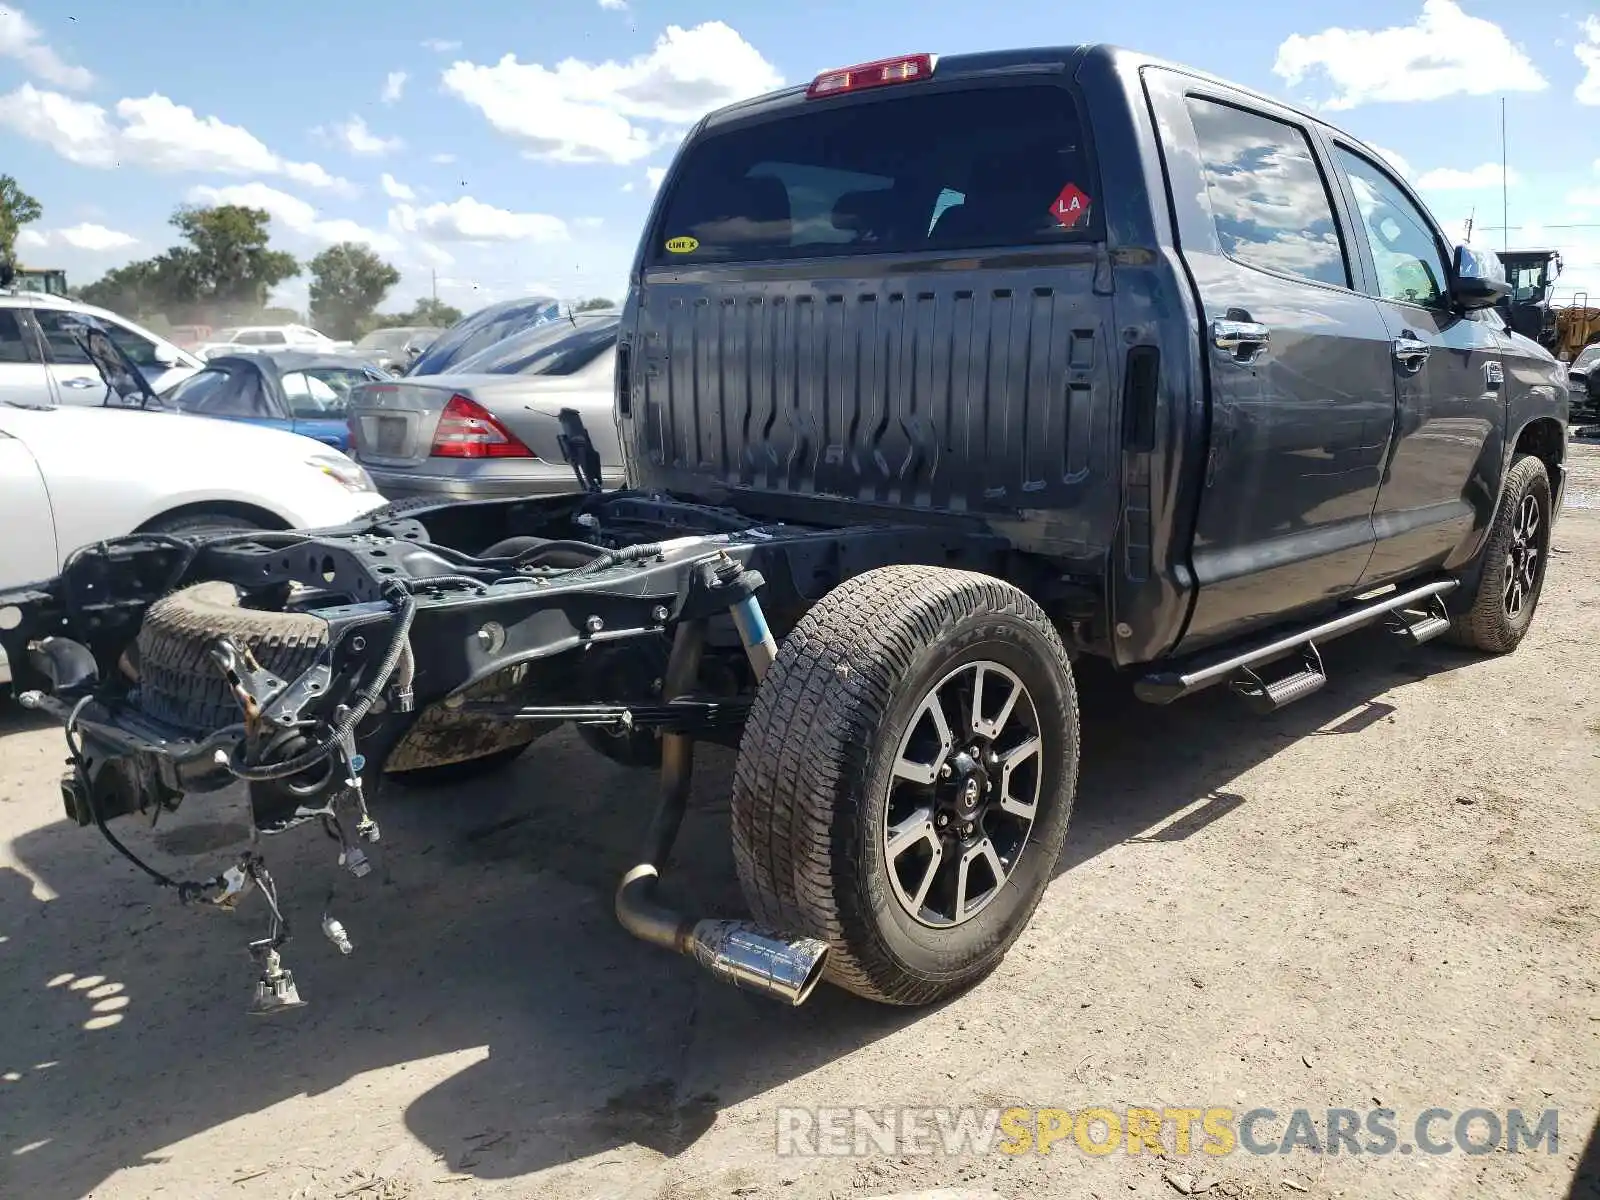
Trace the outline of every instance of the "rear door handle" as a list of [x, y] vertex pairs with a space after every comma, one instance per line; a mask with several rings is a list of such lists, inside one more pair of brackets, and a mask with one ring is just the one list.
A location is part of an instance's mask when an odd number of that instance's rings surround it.
[[1422, 367], [1431, 353], [1431, 345], [1406, 333], [1396, 338], [1393, 343], [1393, 357], [1409, 370], [1416, 371]]
[[1214, 345], [1218, 348], [1229, 352], [1240, 362], [1252, 362], [1266, 352], [1270, 341], [1270, 328], [1257, 322], [1228, 319], [1219, 319], [1212, 322], [1212, 336]]

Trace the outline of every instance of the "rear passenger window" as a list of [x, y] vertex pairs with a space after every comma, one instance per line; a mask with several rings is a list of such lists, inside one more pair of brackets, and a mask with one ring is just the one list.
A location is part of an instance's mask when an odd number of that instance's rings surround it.
[[23, 338], [23, 332], [14, 310], [0, 308], [0, 364], [24, 364], [30, 361], [28, 348]]
[[1305, 134], [1291, 124], [1191, 96], [1188, 105], [1199, 148], [1211, 207], [1222, 250], [1230, 257], [1249, 265], [1348, 288], [1348, 268], [1329, 193]]
[[653, 262], [668, 265], [1057, 243], [1093, 234], [1095, 190], [1071, 93], [1059, 86], [1019, 86], [888, 96], [865, 103], [810, 102], [790, 115], [712, 135], [687, 149], [653, 241]]

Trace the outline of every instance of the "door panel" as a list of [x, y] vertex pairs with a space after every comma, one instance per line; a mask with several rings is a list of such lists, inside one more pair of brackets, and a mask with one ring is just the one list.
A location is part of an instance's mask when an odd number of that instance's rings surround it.
[[56, 402], [69, 405], [99, 405], [106, 399], [107, 389], [97, 370], [62, 325], [62, 318], [72, 315], [64, 310], [37, 308], [32, 311], [44, 341], [47, 358], [46, 369], [51, 378]]
[[1177, 72], [1147, 72], [1165, 150], [1184, 256], [1199, 292], [1210, 390], [1210, 454], [1196, 525], [1192, 563], [1199, 591], [1181, 648], [1194, 649], [1351, 592], [1368, 564], [1374, 541], [1371, 516], [1390, 442], [1395, 404], [1388, 331], [1375, 301], [1350, 287], [1353, 266], [1342, 243], [1334, 202], [1312, 140], [1296, 118], [1265, 105], [1245, 107]]
[[1453, 566], [1471, 556], [1492, 514], [1494, 487], [1484, 485], [1483, 470], [1497, 457], [1504, 424], [1505, 387], [1502, 337], [1489, 321], [1449, 310], [1447, 246], [1427, 213], [1385, 169], [1345, 145], [1335, 145], [1335, 156], [1349, 189], [1352, 210], [1359, 218], [1358, 242], [1370, 266], [1374, 292], [1392, 341], [1391, 368], [1397, 399], [1394, 446], [1373, 513], [1378, 543], [1363, 582], [1375, 584], [1437, 565]]

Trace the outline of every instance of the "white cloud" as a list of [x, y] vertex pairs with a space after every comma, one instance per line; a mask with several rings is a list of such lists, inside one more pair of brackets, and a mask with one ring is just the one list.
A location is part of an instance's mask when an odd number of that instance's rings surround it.
[[423, 47], [436, 53], [446, 53], [461, 49], [462, 43], [458, 40], [449, 40], [430, 38], [420, 42]]
[[286, 229], [320, 245], [329, 245], [345, 241], [362, 243], [381, 253], [392, 253], [399, 249], [398, 240], [386, 233], [368, 229], [353, 220], [341, 218], [328, 219], [321, 217], [313, 206], [305, 201], [259, 182], [219, 187], [201, 186], [189, 190], [188, 199], [194, 203], [208, 205], [238, 205], [265, 210]]
[[610, 11], [627, 11], [629, 7], [627, 0], [598, 0], [599, 8]]
[[1600, 208], [1600, 188], [1580, 188], [1568, 192], [1565, 198], [1567, 204], [1578, 208], [1587, 209]]
[[658, 190], [666, 174], [666, 169], [658, 167], [651, 167], [646, 169], [646, 177], [649, 188], [653, 191]]
[[782, 78], [774, 66], [727, 24], [714, 20], [688, 29], [670, 25], [649, 53], [624, 62], [591, 63], [569, 57], [551, 68], [507, 55], [491, 66], [458, 61], [444, 72], [444, 87], [478, 109], [500, 131], [526, 141], [531, 156], [566, 162], [634, 163], [652, 153], [660, 144], [661, 134], [635, 122], [678, 123], [693, 121], [707, 111], [781, 86]]
[[416, 197], [414, 189], [396, 179], [388, 173], [383, 173], [380, 180], [384, 193], [392, 199], [403, 201], [414, 201]]
[[1600, 105], [1600, 17], [1588, 16], [1583, 23], [1584, 40], [1574, 45], [1573, 52], [1585, 68], [1585, 75], [1575, 90], [1574, 94], [1579, 103], [1586, 105]]
[[24, 84], [15, 91], [0, 97], [0, 125], [53, 148], [61, 157], [81, 166], [103, 169], [133, 165], [163, 172], [202, 172], [224, 174], [280, 174], [311, 186], [339, 189], [350, 186], [313, 163], [296, 163], [283, 159], [242, 127], [229, 125], [214, 117], [204, 117], [160, 94], [117, 101], [114, 118], [101, 106]]
[[[1437, 191], [1453, 190], [1498, 189], [1502, 184], [1502, 171], [1499, 163], [1485, 163], [1469, 170], [1446, 168], [1435, 169], [1424, 174], [1416, 181], [1416, 186], [1424, 190]], [[1522, 179], [1514, 169], [1506, 169], [1505, 182], [1511, 186], [1519, 185]]]
[[330, 137], [352, 153], [360, 156], [377, 157], [403, 148], [404, 142], [399, 138], [386, 138], [372, 133], [363, 118], [354, 114], [347, 121], [327, 129], [318, 129], [319, 134]]
[[444, 165], [453, 164], [456, 160], [456, 155], [449, 153], [438, 153], [431, 156], [430, 161], [436, 164]]
[[621, 190], [625, 193], [632, 193], [636, 188], [634, 181], [628, 181], [623, 184]]
[[1398, 153], [1368, 142], [1368, 147], [1375, 152], [1399, 174], [1409, 177], [1412, 173], [1412, 169], [1407, 159]]
[[44, 248], [50, 244], [50, 239], [45, 233], [32, 229], [24, 229], [17, 234], [16, 245], [23, 248]]
[[51, 84], [73, 90], [83, 90], [92, 86], [95, 77], [86, 68], [67, 64], [42, 37], [37, 27], [21, 12], [13, 8], [0, 8], [0, 57], [16, 61], [30, 74]]
[[1483, 95], [1542, 90], [1548, 85], [1527, 55], [1494, 22], [1465, 14], [1453, 0], [1424, 0], [1421, 14], [1413, 24], [1374, 30], [1350, 30], [1334, 27], [1312, 35], [1292, 35], [1279, 47], [1273, 71], [1293, 87], [1320, 73], [1334, 92], [1325, 105], [1330, 110], [1350, 109], [1364, 103], [1426, 101], [1458, 94]]
[[387, 74], [381, 97], [382, 103], [391, 104], [398, 102], [402, 97], [404, 89], [408, 79], [408, 73], [404, 71], [394, 71]]
[[450, 203], [438, 203], [422, 208], [401, 203], [390, 211], [391, 228], [409, 234], [422, 234], [443, 241], [500, 242], [526, 241], [547, 243], [565, 241], [570, 235], [566, 222], [557, 217], [543, 214], [510, 212], [464, 196]]

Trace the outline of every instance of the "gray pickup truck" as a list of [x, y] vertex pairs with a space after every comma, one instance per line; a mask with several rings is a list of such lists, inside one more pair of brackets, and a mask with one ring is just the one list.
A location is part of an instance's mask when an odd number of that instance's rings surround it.
[[[613, 759], [659, 772], [660, 804], [615, 900], [623, 926], [735, 983], [798, 1005], [822, 978], [879, 1002], [925, 1005], [971, 985], [996, 967], [1042, 897], [1067, 837], [1080, 757], [1076, 659], [1108, 659], [1144, 701], [1161, 705], [1217, 685], [1264, 712], [1309, 695], [1326, 681], [1318, 647], [1353, 628], [1387, 624], [1401, 647], [1443, 636], [1487, 654], [1514, 651], [1535, 614], [1563, 489], [1569, 386], [1558, 363], [1493, 312], [1507, 286], [1497, 258], [1452, 244], [1384, 157], [1315, 117], [1197, 72], [1106, 47], [1067, 47], [941, 58], [918, 54], [841, 70], [708, 116], [691, 132], [662, 184], [636, 258], [620, 329], [615, 410], [630, 486], [603, 491], [589, 430], [566, 412], [562, 443], [576, 482], [565, 497], [393, 507], [347, 529], [129, 538], [80, 550], [58, 578], [0, 597], [0, 641], [42, 681], [23, 698], [65, 722], [73, 765], [61, 788], [68, 818], [112, 838], [117, 817], [160, 813], [245, 780], [262, 835], [318, 822], [338, 839], [342, 867], [363, 874], [385, 780], [436, 773], [486, 776], [564, 722]], [[730, 834], [751, 920], [670, 912], [655, 890], [682, 818], [696, 741], [737, 747]], [[255, 943], [258, 1012], [300, 1003], [280, 953], [292, 904], [254, 850], [216, 879], [177, 880], [139, 864], [186, 900], [233, 905], [255, 888], [274, 901], [268, 935]]]

